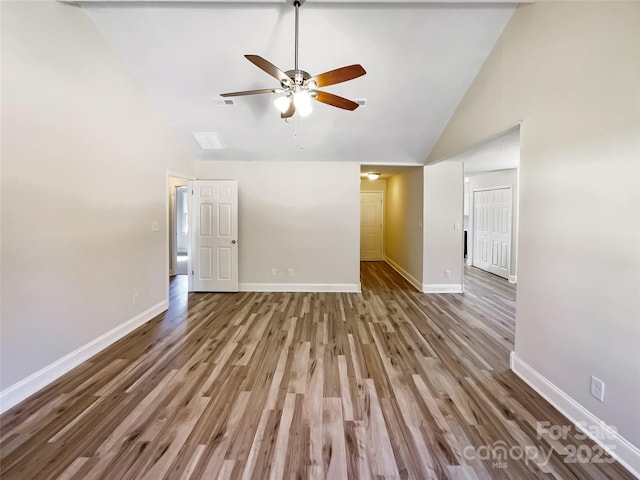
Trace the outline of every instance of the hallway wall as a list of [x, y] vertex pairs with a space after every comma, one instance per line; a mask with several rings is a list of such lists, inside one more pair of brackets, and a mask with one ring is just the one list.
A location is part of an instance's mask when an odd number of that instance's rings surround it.
[[[600, 420], [618, 429], [615, 451], [640, 473], [640, 360], [640, 190], [640, 105], [640, 2], [599, 1], [543, 2], [520, 5], [428, 158], [429, 163], [451, 156], [521, 121], [520, 196], [520, 215], [516, 344], [516, 370], [562, 405], [575, 419], [597, 424]], [[604, 403], [590, 395], [589, 387], [592, 374], [607, 383]]]
[[407, 167], [387, 180], [387, 205], [385, 239], [385, 254], [387, 261], [403, 274], [417, 289], [422, 290], [423, 268], [423, 176], [423, 167]]

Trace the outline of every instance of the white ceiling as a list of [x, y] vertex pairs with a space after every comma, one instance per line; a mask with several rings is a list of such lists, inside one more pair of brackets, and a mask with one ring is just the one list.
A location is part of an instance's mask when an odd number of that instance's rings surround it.
[[[219, 93], [249, 89], [279, 87], [278, 82], [246, 60], [244, 54], [259, 54], [283, 70], [293, 69], [294, 10], [289, 3], [90, 3], [81, 4], [112, 49], [116, 52], [171, 123], [196, 158], [206, 160], [310, 160], [379, 163], [422, 164], [512, 14], [515, 4], [332, 4], [309, 1], [300, 10], [300, 68], [314, 74], [359, 62], [367, 71], [367, 76], [323, 89], [351, 99], [367, 98], [368, 106], [349, 112], [314, 102], [314, 112], [306, 119], [284, 123], [272, 103], [274, 95], [236, 97], [237, 107], [216, 107]], [[224, 148], [205, 152], [199, 148], [191, 132], [214, 132]]]
[[387, 179], [393, 176], [403, 169], [408, 167], [404, 167], [397, 165], [373, 165], [361, 164], [360, 169], [361, 173], [361, 177], [371, 172], [379, 173], [381, 179]]

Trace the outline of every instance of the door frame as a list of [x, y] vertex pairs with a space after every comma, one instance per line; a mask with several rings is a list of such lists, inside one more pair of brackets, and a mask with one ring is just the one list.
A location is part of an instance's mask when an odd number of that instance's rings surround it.
[[170, 299], [170, 286], [172, 270], [171, 263], [171, 258], [174, 253], [172, 250], [175, 245], [172, 245], [171, 238], [172, 232], [174, 227], [172, 226], [171, 203], [172, 199], [170, 182], [172, 177], [173, 178], [188, 182], [194, 179], [194, 177], [184, 174], [176, 173], [166, 169], [165, 174], [165, 220], [166, 230], [164, 251], [166, 252], [165, 257], [165, 269], [167, 280], [167, 298]]
[[[503, 189], [510, 189], [510, 201], [509, 214], [510, 224], [509, 259], [509, 266], [506, 280], [511, 281], [512, 263], [512, 253], [514, 238], [513, 210], [514, 206], [513, 185], [497, 185], [492, 187], [475, 188], [470, 191], [470, 210], [469, 221], [470, 241], [468, 238], [468, 250], [467, 265], [473, 266], [475, 251], [475, 224], [474, 220], [475, 214], [475, 192], [489, 191]], [[488, 273], [494, 273], [487, 270]], [[503, 277], [496, 274], [498, 276]]]
[[[381, 199], [381, 230], [380, 234], [381, 238], [381, 257], [378, 261], [385, 261], [385, 227], [386, 213], [385, 194], [385, 190], [360, 190], [360, 194], [365, 193], [380, 193]], [[361, 261], [363, 261], [361, 255], [359, 255]], [[363, 260], [366, 261], [376, 261], [374, 260]], [[361, 208], [361, 201], [359, 206]]]

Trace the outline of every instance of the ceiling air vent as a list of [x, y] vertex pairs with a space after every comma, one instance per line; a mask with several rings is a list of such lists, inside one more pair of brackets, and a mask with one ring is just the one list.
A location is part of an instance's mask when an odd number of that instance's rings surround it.
[[366, 107], [367, 105], [367, 99], [365, 98], [361, 98], [359, 99], [355, 99], [354, 102], [358, 104], [361, 107]]
[[223, 149], [224, 147], [218, 137], [217, 132], [194, 132], [192, 134], [199, 146], [203, 150], [212, 150]]
[[232, 107], [236, 106], [236, 104], [234, 99], [226, 98], [222, 98], [224, 99], [214, 99], [214, 105], [215, 105], [219, 107]]

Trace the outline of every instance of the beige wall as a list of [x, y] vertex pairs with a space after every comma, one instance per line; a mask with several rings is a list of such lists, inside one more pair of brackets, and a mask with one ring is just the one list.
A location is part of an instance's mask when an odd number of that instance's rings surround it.
[[[198, 179], [234, 179], [238, 181], [239, 201], [239, 281], [242, 287], [250, 289], [262, 284], [316, 284], [334, 286], [339, 290], [357, 289], [359, 284], [359, 165], [355, 163], [307, 162], [209, 162], [201, 161], [196, 163]], [[286, 275], [289, 268], [294, 268], [294, 277]], [[278, 269], [275, 278], [271, 273], [272, 268]]]
[[[423, 273], [423, 292], [462, 292], [463, 258], [463, 172], [462, 161], [452, 161], [424, 166], [424, 236]], [[445, 274], [445, 270], [449, 272], [449, 279]]]
[[365, 177], [361, 177], [360, 182], [360, 191], [381, 191], [386, 193], [387, 187], [387, 183], [386, 179], [380, 178], [372, 181]]
[[[2, 59], [1, 286], [1, 389], [3, 390], [118, 326], [167, 301], [167, 169], [188, 176], [194, 166], [158, 110], [149, 101], [119, 59], [114, 56], [80, 8], [52, 1], [2, 2]], [[151, 232], [151, 222], [158, 222], [159, 231]], [[137, 305], [132, 305], [133, 294], [137, 294]]]
[[[617, 429], [622, 436], [640, 448], [640, 248], [640, 2], [540, 2], [519, 7], [431, 153], [429, 162], [455, 154], [521, 121], [520, 198], [516, 355], [523, 361], [585, 409]], [[591, 374], [607, 383], [604, 404], [588, 394]]]
[[422, 287], [423, 268], [423, 167], [407, 167], [387, 180], [387, 204], [385, 236], [385, 257], [398, 269], [418, 288]]
[[517, 274], [517, 261], [518, 207], [518, 169], [506, 169], [504, 170], [469, 175], [469, 213], [468, 254], [469, 263], [471, 263], [474, 245], [473, 243], [474, 207], [474, 190], [508, 186], [512, 186], [512, 234], [511, 253], [509, 273], [511, 281], [515, 281]]

